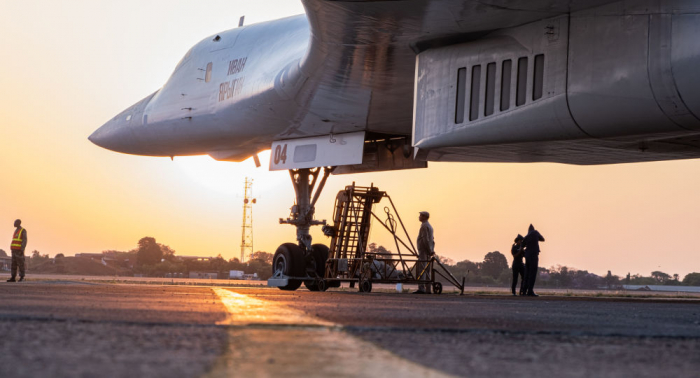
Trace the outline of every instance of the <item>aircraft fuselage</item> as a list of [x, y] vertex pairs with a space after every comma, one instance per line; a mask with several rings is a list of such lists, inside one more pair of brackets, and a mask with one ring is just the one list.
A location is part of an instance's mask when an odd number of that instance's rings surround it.
[[299, 111], [293, 97], [287, 91], [290, 72], [296, 71], [307, 50], [309, 39], [308, 23], [303, 15], [231, 30], [206, 38], [191, 49], [177, 66], [167, 83], [158, 91], [113, 118], [90, 137], [93, 142], [106, 148], [130, 154], [157, 156], [179, 156], [211, 153], [225, 159], [242, 160], [261, 150], [268, 149], [274, 136], [283, 132], [289, 125], [289, 121]]
[[[696, 158], [700, 157], [700, 31], [700, 4], [691, 0], [590, 1], [583, 5], [562, 0], [509, 2], [512, 6], [496, 6], [498, 1], [421, 0], [408, 2], [335, 2], [304, 0], [307, 14], [226, 31], [205, 39], [189, 50], [163, 88], [110, 120], [89, 138], [96, 144], [123, 153], [156, 156], [210, 155], [219, 160], [241, 161], [279, 141], [351, 133], [364, 131], [370, 141], [406, 138], [416, 150], [396, 159], [394, 145], [383, 163], [364, 164], [360, 171], [410, 168], [406, 155], [424, 161], [485, 162], [555, 162], [577, 164], [602, 164]], [[330, 162], [315, 160], [307, 165], [326, 166]], [[378, 155], [373, 151], [364, 151], [363, 160]]]

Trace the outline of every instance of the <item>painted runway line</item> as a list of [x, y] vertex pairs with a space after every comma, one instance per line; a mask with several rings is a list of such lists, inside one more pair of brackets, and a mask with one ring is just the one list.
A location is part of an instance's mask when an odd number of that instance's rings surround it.
[[[220, 324], [232, 326], [229, 331], [229, 343], [226, 353], [221, 357], [207, 377], [213, 378], [226, 377], [239, 377], [322, 376], [345, 377], [367, 376], [372, 377], [418, 377], [441, 378], [451, 376], [409, 361], [366, 341], [361, 340], [343, 331], [342, 326], [316, 318], [301, 311], [289, 309], [285, 306], [214, 287], [214, 292], [219, 296], [228, 313], [228, 318]], [[420, 345], [416, 345], [416, 353], [422, 353]]]

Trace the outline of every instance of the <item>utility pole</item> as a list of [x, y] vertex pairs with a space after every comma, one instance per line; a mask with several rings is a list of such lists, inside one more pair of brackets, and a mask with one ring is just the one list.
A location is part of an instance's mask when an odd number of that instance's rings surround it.
[[253, 252], [253, 216], [252, 205], [257, 203], [256, 198], [253, 198], [252, 189], [253, 180], [246, 177], [245, 181], [244, 196], [242, 229], [240, 261], [244, 264]]

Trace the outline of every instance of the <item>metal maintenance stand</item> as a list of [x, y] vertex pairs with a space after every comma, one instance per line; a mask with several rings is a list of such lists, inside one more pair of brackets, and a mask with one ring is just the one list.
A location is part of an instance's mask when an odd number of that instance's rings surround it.
[[[334, 213], [334, 225], [324, 226], [324, 233], [332, 238], [329, 257], [326, 262], [324, 277], [316, 284], [321, 291], [329, 287], [337, 287], [342, 282], [358, 283], [360, 292], [371, 292], [373, 283], [430, 284], [436, 294], [442, 293], [442, 283], [436, 280], [438, 276], [459, 289], [462, 294], [464, 290], [464, 278], [461, 283], [434, 256], [428, 260], [421, 260], [390, 196], [376, 187], [358, 187], [353, 183], [337, 195]], [[373, 219], [390, 232], [394, 239], [396, 252], [369, 252], [367, 248], [370, 231]], [[374, 206], [384, 199], [389, 201], [388, 206], [384, 207], [385, 219], [380, 219], [373, 210]]]
[[[296, 196], [296, 204], [292, 207], [291, 216], [286, 219], [280, 219], [280, 223], [294, 225], [297, 229], [297, 243], [285, 243], [278, 248], [273, 259], [273, 276], [268, 281], [268, 286], [277, 287], [283, 290], [297, 290], [303, 283], [310, 291], [325, 291], [329, 288], [340, 287], [342, 282], [349, 282], [351, 287], [358, 285], [360, 292], [371, 292], [373, 283], [430, 284], [435, 294], [442, 294], [443, 284], [435, 278], [440, 277], [464, 293], [464, 279], [460, 282], [434, 257], [427, 260], [421, 260], [390, 196], [374, 186], [360, 187], [353, 184], [340, 191], [336, 198], [332, 225], [326, 225], [326, 221], [314, 221], [315, 206], [332, 168], [290, 170]], [[373, 221], [379, 222], [393, 236], [396, 252], [367, 251], [369, 236]], [[331, 237], [330, 248], [322, 244], [313, 244], [309, 231], [312, 225], [323, 225], [324, 235]], [[380, 219], [372, 209], [385, 198], [390, 204], [384, 208], [384, 220]]]

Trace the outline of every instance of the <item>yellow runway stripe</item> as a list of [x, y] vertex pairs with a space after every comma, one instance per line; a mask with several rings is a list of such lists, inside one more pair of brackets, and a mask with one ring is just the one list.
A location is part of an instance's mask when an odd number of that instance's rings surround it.
[[[238, 377], [417, 377], [440, 378], [451, 376], [414, 363], [343, 331], [341, 326], [314, 317], [272, 302], [265, 301], [215, 287], [214, 292], [218, 295], [228, 312], [228, 318], [220, 324], [237, 326], [229, 330], [229, 348], [206, 376], [209, 378]], [[418, 346], [415, 353], [425, 353]], [[270, 324], [271, 328], [259, 327]]]
[[213, 288], [213, 291], [216, 293], [227, 310], [228, 315], [226, 320], [218, 323], [222, 325], [237, 325], [241, 326], [257, 324], [272, 325], [320, 326], [325, 326], [330, 327], [335, 326], [335, 324], [312, 317], [300, 311], [293, 310], [278, 304], [261, 300], [240, 294], [221, 288]]

